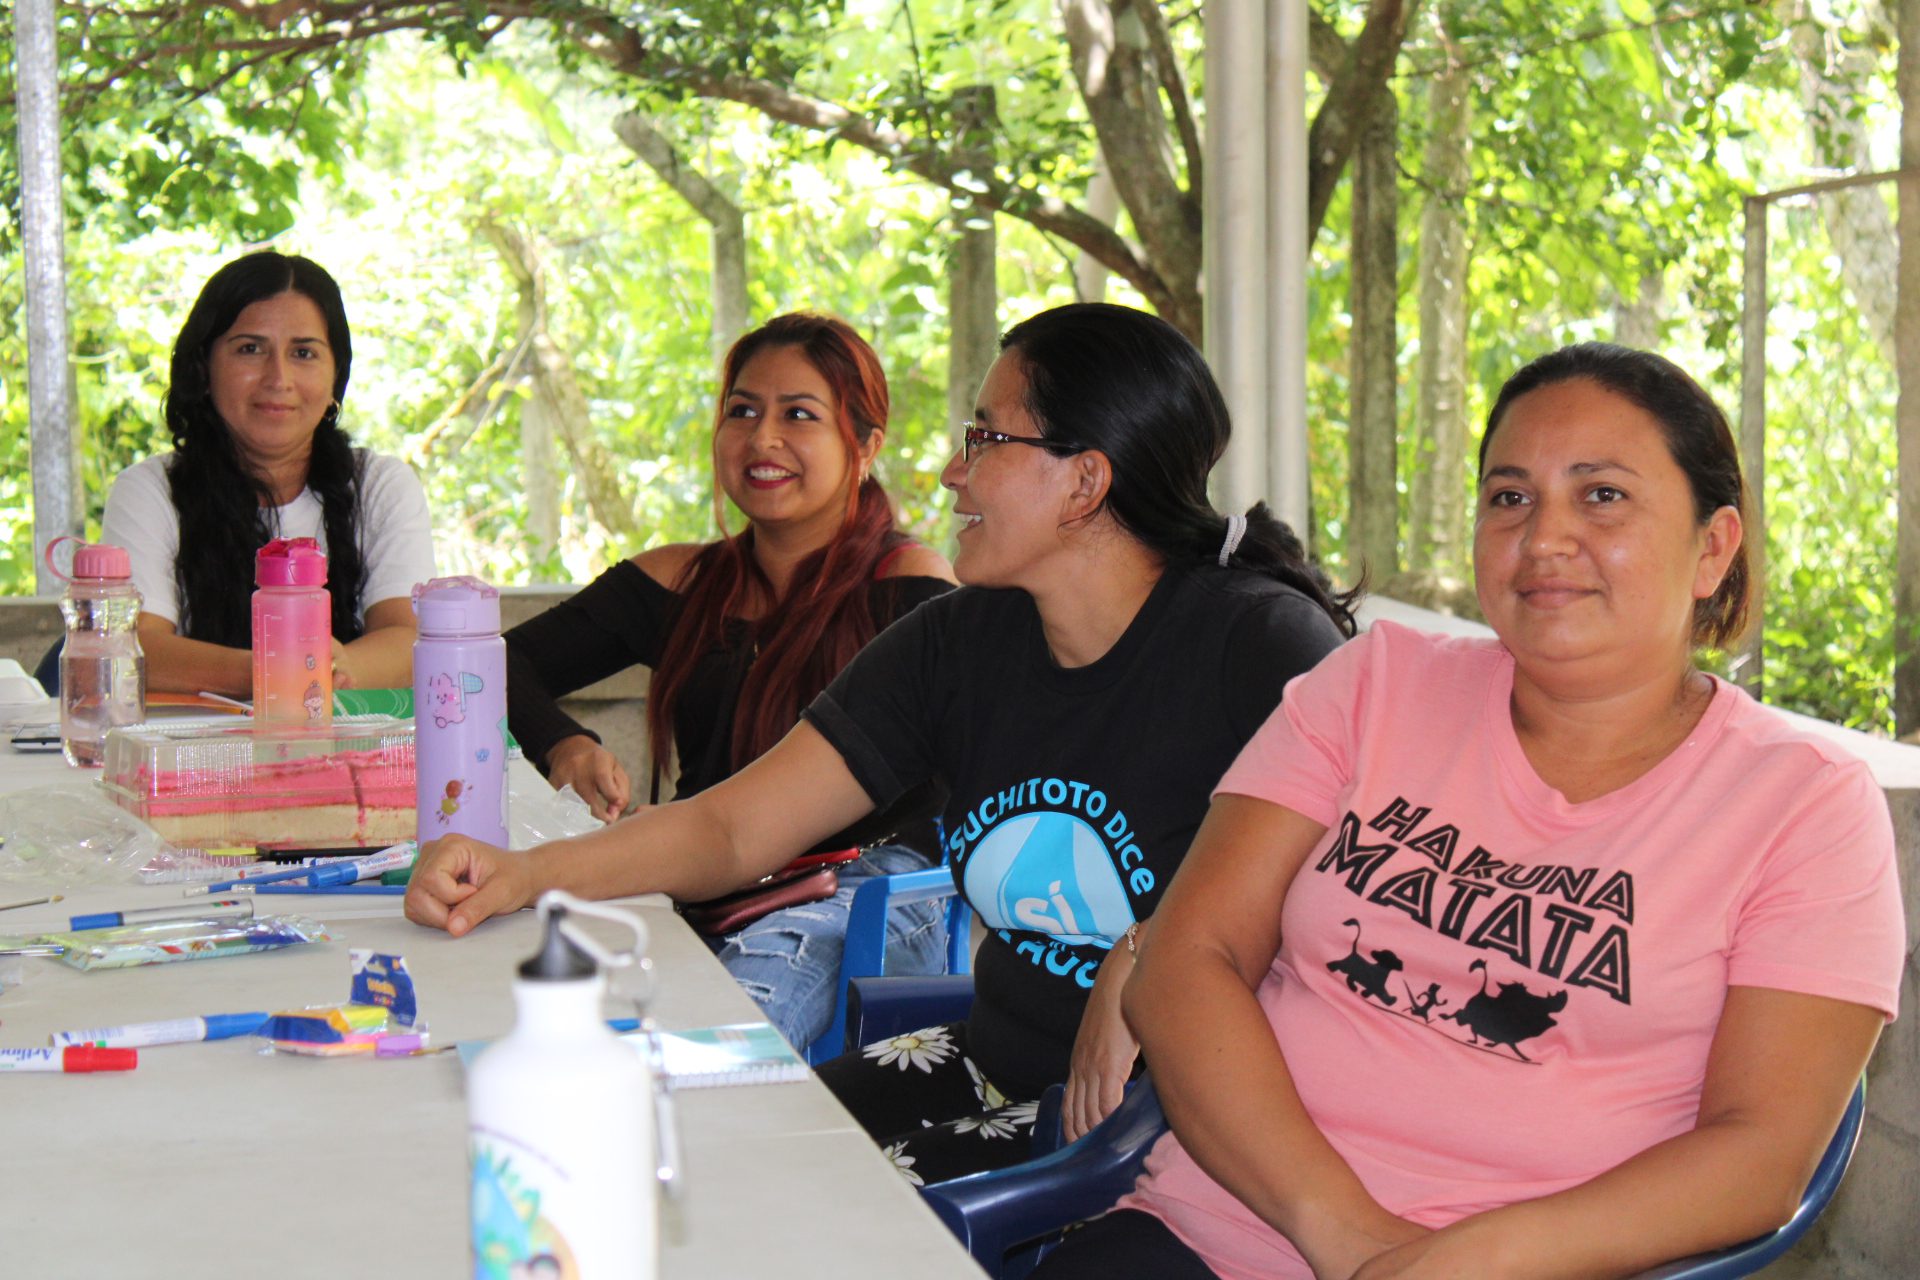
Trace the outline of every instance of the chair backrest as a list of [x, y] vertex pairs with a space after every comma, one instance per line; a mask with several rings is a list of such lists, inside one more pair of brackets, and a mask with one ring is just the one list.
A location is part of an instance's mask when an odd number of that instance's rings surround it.
[[[1108, 1210], [1133, 1185], [1148, 1152], [1167, 1126], [1152, 1082], [1143, 1074], [1114, 1113], [1078, 1141], [1019, 1166], [924, 1187], [923, 1198], [991, 1277], [1014, 1280], [1026, 1275], [1050, 1244], [1009, 1257], [1010, 1250]], [[1737, 1246], [1668, 1263], [1637, 1275], [1633, 1280], [1728, 1280], [1751, 1275], [1780, 1256], [1801, 1237], [1831, 1201], [1845, 1173], [1858, 1140], [1864, 1109], [1864, 1077], [1858, 1084], [1794, 1216], [1777, 1230]], [[1036, 1148], [1045, 1146], [1045, 1136], [1036, 1134]]]
[[869, 878], [859, 883], [851, 903], [846, 941], [841, 963], [833, 1017], [825, 1032], [807, 1048], [808, 1063], [816, 1065], [840, 1054], [845, 1046], [849, 985], [854, 979], [884, 976], [887, 944], [887, 919], [891, 907], [917, 902], [947, 899], [947, 974], [963, 975], [970, 972], [970, 941], [972, 913], [957, 892], [950, 868], [943, 866], [925, 870]]
[[1856, 1147], [1863, 1119], [1865, 1076], [1856, 1085], [1835, 1133], [1821, 1159], [1793, 1217], [1773, 1232], [1722, 1250], [1677, 1260], [1641, 1273], [1632, 1280], [1725, 1280], [1752, 1275], [1785, 1253], [1801, 1237], [1825, 1209], [1839, 1187]]
[[1166, 1132], [1167, 1125], [1151, 1080], [1144, 1074], [1132, 1084], [1118, 1108], [1083, 1138], [1019, 1166], [922, 1187], [922, 1197], [990, 1275], [1012, 1280], [1025, 1275], [1045, 1252], [1045, 1245], [1009, 1258], [1010, 1250], [1102, 1212], [1133, 1187], [1150, 1147]]

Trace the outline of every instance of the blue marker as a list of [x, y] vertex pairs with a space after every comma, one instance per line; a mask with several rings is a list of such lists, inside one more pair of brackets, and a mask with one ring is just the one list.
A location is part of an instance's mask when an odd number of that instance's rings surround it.
[[69, 928], [74, 931], [113, 928], [129, 924], [143, 924], [174, 920], [245, 918], [255, 914], [252, 899], [236, 898], [201, 903], [88, 914], [71, 917]]
[[291, 884], [312, 888], [341, 884], [350, 884], [362, 879], [375, 878], [388, 871], [412, 867], [419, 846], [413, 841], [405, 841], [371, 854], [355, 858], [333, 860], [322, 866], [304, 866], [244, 879], [193, 887], [184, 891], [186, 896], [215, 892], [247, 892], [268, 883]]
[[403, 885], [375, 885], [340, 883], [325, 884], [317, 887], [305, 884], [291, 883], [271, 883], [257, 887], [253, 892], [257, 895], [290, 894], [373, 895], [403, 896], [408, 889]]
[[114, 1048], [135, 1048], [159, 1045], [231, 1038], [256, 1033], [267, 1021], [270, 1015], [262, 1011], [244, 1013], [183, 1018], [156, 1022], [55, 1033], [50, 1036], [50, 1044], [56, 1048], [72, 1045]]
[[[361, 880], [377, 878], [388, 871], [410, 868], [418, 850], [409, 842], [372, 856], [306, 869], [296, 876], [272, 883], [275, 891], [284, 891], [289, 888], [319, 890], [335, 886], [352, 885]], [[255, 883], [240, 890], [264, 891], [270, 887]]]

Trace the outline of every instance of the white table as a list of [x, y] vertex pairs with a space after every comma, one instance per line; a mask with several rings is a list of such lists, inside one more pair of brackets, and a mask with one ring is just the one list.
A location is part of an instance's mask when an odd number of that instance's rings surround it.
[[[140, 1067], [126, 1074], [0, 1076], [0, 1146], [12, 1174], [0, 1196], [0, 1274], [26, 1276], [109, 1274], [191, 1278], [238, 1267], [286, 1277], [342, 1275], [469, 1276], [463, 1071], [454, 1053], [406, 1059], [319, 1059], [263, 1055], [245, 1039], [140, 1050]], [[978, 1280], [979, 1270], [826, 1090], [814, 1079], [788, 1084], [676, 1093], [686, 1184], [681, 1201], [664, 1209], [661, 1275], [672, 1280], [897, 1276]], [[347, 998], [349, 945], [405, 955], [436, 1043], [499, 1036], [511, 1027], [510, 971], [536, 944], [532, 913], [492, 921], [460, 941], [399, 919], [397, 897], [262, 898], [327, 922], [336, 941], [248, 956], [85, 974], [52, 959], [32, 959], [27, 981], [0, 994], [0, 1047], [43, 1047], [52, 1031], [180, 1016], [336, 1002]], [[669, 1029], [757, 1019], [759, 1011], [669, 908], [642, 904], [657, 971], [653, 1014]], [[0, 916], [0, 933], [47, 927], [76, 912], [180, 901], [178, 885], [77, 890], [56, 907], [21, 909]], [[68, 776], [63, 764], [0, 758], [0, 791]]]

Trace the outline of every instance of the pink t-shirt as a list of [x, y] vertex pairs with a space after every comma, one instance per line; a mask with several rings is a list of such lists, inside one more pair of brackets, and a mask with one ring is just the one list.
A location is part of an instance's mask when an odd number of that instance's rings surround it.
[[[1609, 795], [1573, 805], [1539, 779], [1519, 747], [1509, 712], [1514, 662], [1497, 642], [1436, 637], [1383, 622], [1289, 685], [1282, 705], [1246, 747], [1217, 790], [1279, 803], [1329, 827], [1285, 898], [1280, 950], [1257, 992], [1309, 1114], [1385, 1208], [1428, 1227], [1573, 1186], [1694, 1125], [1709, 1046], [1730, 984], [1808, 992], [1895, 1013], [1905, 943], [1891, 825], [1884, 799], [1865, 766], [1722, 683], [1691, 737], [1649, 773]], [[1137, 1191], [1120, 1203], [1158, 1215], [1225, 1280], [1312, 1277], [1296, 1250], [1203, 1172], [1170, 1134], [1156, 1146]]]

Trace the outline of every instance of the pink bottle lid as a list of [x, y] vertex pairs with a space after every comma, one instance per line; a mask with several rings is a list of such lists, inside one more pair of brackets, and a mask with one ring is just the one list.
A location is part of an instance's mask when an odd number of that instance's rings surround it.
[[324, 586], [327, 580], [327, 558], [315, 539], [308, 536], [289, 539], [273, 539], [259, 549], [256, 558], [256, 586]]
[[421, 634], [440, 637], [467, 638], [497, 635], [501, 629], [499, 591], [481, 579], [462, 575], [436, 578], [413, 587], [412, 599]]
[[[125, 548], [111, 544], [89, 544], [69, 535], [53, 540], [46, 549], [46, 562], [56, 575], [69, 582], [83, 580], [100, 582], [127, 581], [131, 575], [129, 554]], [[54, 562], [54, 549], [69, 540], [78, 544], [73, 557], [70, 574], [62, 572]]]

